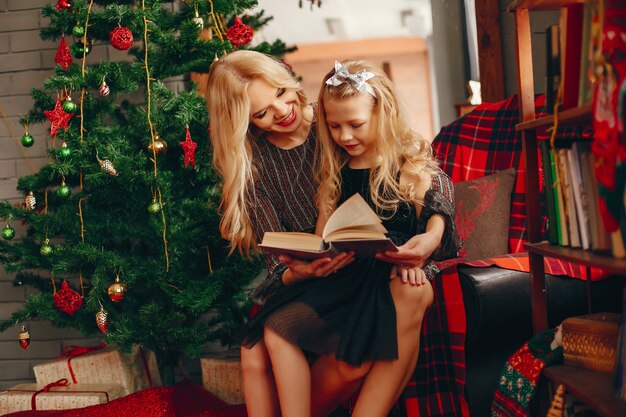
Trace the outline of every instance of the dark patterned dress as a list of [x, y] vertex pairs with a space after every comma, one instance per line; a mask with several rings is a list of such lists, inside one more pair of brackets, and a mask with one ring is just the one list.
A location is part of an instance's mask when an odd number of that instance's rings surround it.
[[[316, 144], [315, 123], [312, 123], [307, 139], [303, 144], [290, 149], [279, 148], [262, 137], [254, 143], [253, 152], [257, 175], [251, 188], [247, 190], [249, 214], [257, 242], [261, 242], [265, 232], [269, 231], [276, 232], [281, 231], [314, 233], [317, 216], [315, 201], [316, 186], [313, 176], [313, 162]], [[249, 297], [256, 305], [263, 305], [276, 289], [282, 286], [282, 276], [286, 267], [276, 256], [264, 254], [268, 274], [265, 280], [249, 293]]]
[[[263, 337], [264, 326], [268, 326], [283, 338], [307, 351], [319, 354], [335, 353], [337, 358], [353, 365], [375, 360], [393, 360], [398, 358], [395, 307], [390, 291], [389, 278], [392, 264], [369, 258], [357, 259], [336, 273], [324, 278], [313, 278], [279, 288], [267, 303], [249, 322], [242, 346], [251, 347]], [[389, 232], [389, 236], [397, 245], [401, 245], [414, 235], [425, 232], [428, 219], [435, 214], [442, 214], [446, 221], [446, 229], [440, 246], [433, 255], [434, 260], [443, 260], [457, 256], [461, 242], [454, 226], [454, 207], [452, 182], [440, 169], [432, 180], [431, 188], [425, 194], [424, 205], [418, 218], [413, 204], [400, 204], [394, 216], [382, 222]], [[342, 172], [342, 193], [338, 205], [358, 191], [373, 208], [369, 196], [369, 170], [344, 168]], [[429, 265], [425, 270], [431, 280], [437, 270]]]

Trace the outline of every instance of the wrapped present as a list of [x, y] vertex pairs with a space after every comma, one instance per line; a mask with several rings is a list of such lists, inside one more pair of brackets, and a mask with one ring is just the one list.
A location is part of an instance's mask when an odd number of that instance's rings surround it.
[[202, 380], [203, 388], [207, 390], [222, 400], [229, 404], [239, 404], [244, 403], [242, 379], [239, 350], [232, 350], [230, 351], [208, 355], [201, 359]]
[[33, 366], [37, 384], [44, 385], [63, 378], [74, 384], [118, 384], [123, 386], [125, 395], [148, 388], [162, 385], [154, 353], [136, 347], [130, 354], [123, 354], [115, 347], [102, 344], [94, 347], [86, 347], [70, 346], [61, 356], [52, 361]]
[[104, 404], [114, 399], [122, 397], [125, 389], [120, 385], [112, 384], [72, 384], [66, 379], [61, 379], [46, 385], [31, 383], [20, 384], [0, 393], [0, 415], [25, 410], [60, 410], [85, 407], [91, 405]]

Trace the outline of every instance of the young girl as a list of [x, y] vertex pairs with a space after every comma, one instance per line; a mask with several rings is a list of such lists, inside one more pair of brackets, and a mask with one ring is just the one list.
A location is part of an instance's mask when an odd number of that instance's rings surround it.
[[[314, 231], [317, 214], [314, 198], [316, 185], [313, 174], [313, 161], [317, 143], [313, 108], [309, 105], [298, 83], [283, 63], [260, 52], [241, 50], [222, 57], [210, 66], [208, 96], [214, 164], [222, 179], [221, 233], [231, 244], [232, 249], [247, 253], [253, 249], [265, 231]], [[392, 364], [376, 363], [371, 366], [353, 367], [338, 361], [331, 354], [318, 357], [312, 366], [312, 402], [318, 416], [326, 415], [352, 394], [368, 370], [365, 386], [380, 387], [390, 378], [401, 378], [407, 369], [412, 369], [413, 356], [406, 355]], [[271, 363], [265, 345], [262, 341], [250, 348], [241, 348], [243, 387], [249, 417], [275, 417], [280, 415]], [[298, 279], [325, 276], [351, 262], [352, 258], [348, 253], [333, 258], [321, 259], [310, 263], [292, 262], [289, 268], [273, 256], [266, 256], [268, 278], [251, 292], [250, 297], [261, 311], [277, 289]], [[398, 313], [397, 326], [403, 337], [399, 338], [399, 351], [416, 352], [421, 318], [420, 295], [411, 285], [391, 285]], [[400, 248], [401, 262], [416, 262], [423, 254], [427, 258], [434, 248], [430, 249], [425, 234], [413, 237], [413, 242]]]
[[[456, 256], [461, 243], [454, 225], [453, 187], [449, 179], [437, 166], [428, 143], [409, 128], [389, 80], [382, 71], [365, 62], [353, 61], [343, 65], [336, 62], [335, 69], [326, 76], [318, 99], [318, 140], [322, 151], [315, 170], [320, 185], [316, 197], [319, 213], [317, 232], [322, 230], [326, 220], [336, 207], [355, 193], [360, 193], [379, 214], [392, 239], [400, 245], [416, 234], [423, 234], [424, 245], [434, 248], [433, 258], [439, 260]], [[309, 416], [310, 375], [303, 350], [331, 356], [353, 366], [363, 366], [373, 361], [380, 364], [404, 363], [403, 368], [388, 372], [396, 378], [381, 385], [372, 385], [374, 368], [362, 386], [352, 416], [386, 416], [408, 380], [417, 359], [417, 348], [407, 351], [401, 342], [403, 334], [396, 326], [396, 310], [392, 296], [393, 286], [402, 285], [401, 280], [388, 280], [398, 275], [421, 285], [412, 289], [420, 306], [415, 313], [418, 331], [424, 314], [434, 298], [429, 281], [438, 271], [432, 262], [423, 268], [394, 265], [375, 259], [359, 259], [323, 280], [300, 280], [277, 291], [259, 313], [251, 321], [243, 345], [249, 347], [264, 339], [272, 362], [283, 417]], [[300, 262], [285, 257], [291, 276], [303, 278]]]

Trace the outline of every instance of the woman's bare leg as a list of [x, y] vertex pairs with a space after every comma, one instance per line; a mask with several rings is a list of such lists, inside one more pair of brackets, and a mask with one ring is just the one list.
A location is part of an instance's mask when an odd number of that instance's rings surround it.
[[413, 371], [417, 361], [422, 321], [427, 310], [433, 302], [434, 294], [430, 283], [417, 287], [402, 283], [398, 278], [391, 281], [390, 286], [396, 310], [398, 349], [398, 360], [392, 361], [375, 361], [371, 370], [367, 375], [360, 390], [352, 415], [354, 417], [386, 417], [389, 412], [401, 394]]
[[241, 348], [241, 365], [243, 380], [243, 389], [247, 412], [248, 417], [280, 417], [278, 398], [270, 358], [263, 339], [249, 349], [244, 347]]
[[285, 340], [278, 335], [270, 328], [266, 327], [264, 333], [264, 338], [271, 361], [273, 369], [282, 417], [309, 417], [311, 406], [311, 374], [308, 362], [304, 354], [300, 348]]

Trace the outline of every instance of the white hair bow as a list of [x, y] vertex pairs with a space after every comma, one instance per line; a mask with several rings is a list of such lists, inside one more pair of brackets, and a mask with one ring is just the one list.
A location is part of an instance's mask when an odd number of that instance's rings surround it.
[[363, 70], [359, 71], [354, 74], [350, 74], [348, 70], [344, 65], [337, 61], [335, 61], [335, 72], [333, 76], [329, 78], [326, 82], [327, 85], [338, 86], [345, 82], [349, 82], [357, 91], [370, 93], [375, 98], [377, 97], [375, 92], [371, 85], [366, 82], [376, 76], [371, 72]]

